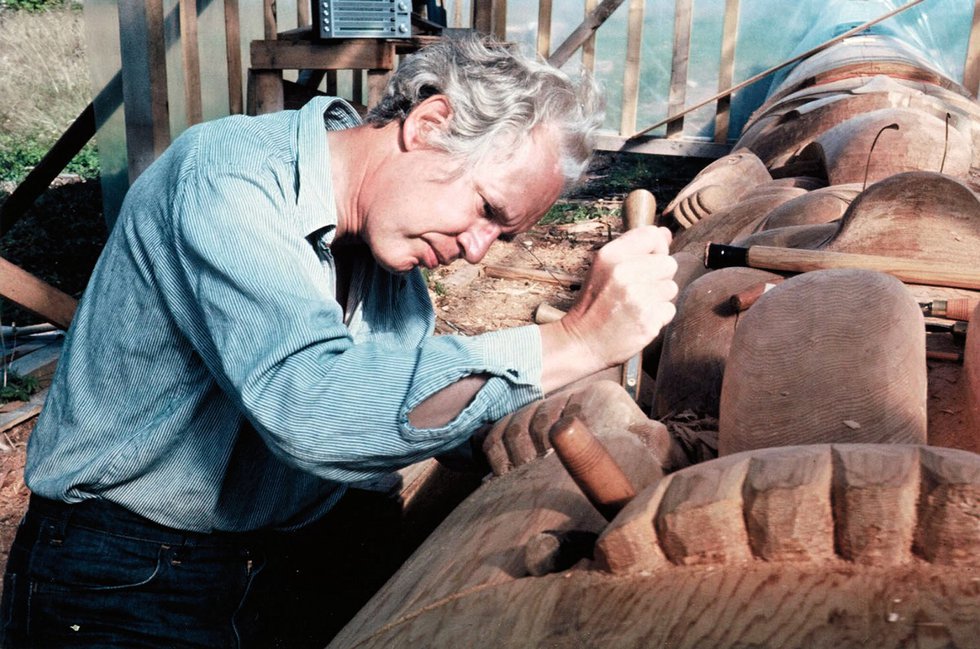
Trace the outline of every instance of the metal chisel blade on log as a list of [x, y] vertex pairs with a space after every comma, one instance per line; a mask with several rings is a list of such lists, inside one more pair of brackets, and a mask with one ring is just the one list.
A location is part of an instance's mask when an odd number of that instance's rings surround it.
[[759, 245], [743, 247], [712, 243], [708, 243], [705, 249], [704, 262], [706, 267], [715, 269], [732, 266], [740, 266], [794, 273], [837, 268], [852, 268], [879, 271], [893, 276], [906, 283], [975, 290], [980, 290], [980, 269], [966, 269], [939, 262], [886, 256], [786, 248]]

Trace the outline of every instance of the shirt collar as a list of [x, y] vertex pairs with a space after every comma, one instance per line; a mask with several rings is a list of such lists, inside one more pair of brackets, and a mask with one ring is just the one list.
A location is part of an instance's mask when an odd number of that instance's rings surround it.
[[297, 174], [298, 180], [297, 213], [306, 235], [329, 227], [331, 240], [337, 224], [336, 202], [332, 183], [330, 151], [325, 134], [327, 130], [341, 130], [359, 125], [361, 121], [355, 109], [343, 99], [331, 97], [316, 97], [303, 106], [297, 113]]

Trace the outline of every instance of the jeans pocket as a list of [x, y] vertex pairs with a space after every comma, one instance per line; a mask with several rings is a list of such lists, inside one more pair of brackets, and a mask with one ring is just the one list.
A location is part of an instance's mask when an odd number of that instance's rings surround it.
[[30, 557], [29, 573], [34, 585], [33, 590], [63, 590], [86, 591], [118, 590], [146, 586], [160, 573], [165, 547], [158, 543], [124, 537], [77, 527], [70, 528], [66, 534], [58, 535], [52, 527], [43, 529]]

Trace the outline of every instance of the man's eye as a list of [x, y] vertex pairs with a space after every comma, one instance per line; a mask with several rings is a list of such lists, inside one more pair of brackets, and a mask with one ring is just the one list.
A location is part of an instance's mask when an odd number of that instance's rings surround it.
[[515, 238], [516, 235], [513, 233], [502, 233], [496, 238], [500, 241], [505, 242], [512, 242]]

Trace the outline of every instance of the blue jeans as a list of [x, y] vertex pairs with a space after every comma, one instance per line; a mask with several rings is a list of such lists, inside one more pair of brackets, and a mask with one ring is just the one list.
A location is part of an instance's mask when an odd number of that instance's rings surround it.
[[256, 633], [261, 606], [249, 606], [250, 592], [267, 561], [263, 541], [255, 535], [189, 533], [160, 526], [108, 502], [93, 500], [71, 506], [33, 496], [12, 547], [4, 580], [3, 599], [0, 615], [2, 646], [9, 649], [24, 647], [43, 649], [50, 647], [203, 648], [211, 649], [247, 647]]

